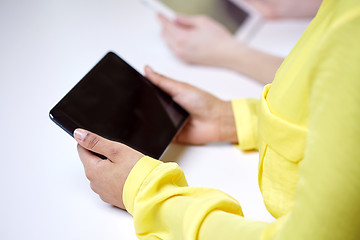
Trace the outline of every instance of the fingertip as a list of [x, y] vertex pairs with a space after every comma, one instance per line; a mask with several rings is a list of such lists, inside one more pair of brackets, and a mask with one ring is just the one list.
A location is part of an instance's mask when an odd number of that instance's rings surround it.
[[192, 21], [192, 18], [181, 14], [178, 14], [175, 19], [175, 22], [179, 25], [181, 25], [186, 27], [190, 27], [194, 25], [194, 21]]
[[82, 143], [86, 137], [88, 133], [87, 131], [83, 129], [78, 128], [76, 129], [75, 130], [73, 134], [74, 137], [77, 142]]
[[147, 66], [149, 65], [145, 66], [145, 76], [149, 78], [148, 79], [152, 82], [156, 81], [159, 75], [149, 66]]
[[152, 68], [148, 65], [146, 65], [144, 69], [146, 70], [144, 71], [150, 74], [153, 74], [154, 72]]

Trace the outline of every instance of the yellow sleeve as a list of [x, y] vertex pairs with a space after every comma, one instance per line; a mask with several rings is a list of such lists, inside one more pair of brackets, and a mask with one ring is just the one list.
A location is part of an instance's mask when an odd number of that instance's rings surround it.
[[133, 215], [136, 233], [139, 239], [204, 239], [208, 240], [215, 239], [239, 239], [239, 235], [247, 239], [259, 239], [261, 233], [266, 223], [252, 221], [244, 218], [241, 208], [238, 202], [228, 195], [218, 190], [208, 188], [188, 187], [184, 174], [180, 167], [175, 163], [162, 163], [149, 157], [144, 157], [134, 167], [125, 183], [124, 190], [124, 203], [129, 213]]
[[235, 99], [231, 101], [234, 114], [235, 121], [237, 132], [238, 139], [238, 143], [237, 147], [244, 151], [251, 150], [258, 150], [258, 113], [259, 103], [260, 103], [258, 99], [254, 99], [238, 98], [240, 99]]

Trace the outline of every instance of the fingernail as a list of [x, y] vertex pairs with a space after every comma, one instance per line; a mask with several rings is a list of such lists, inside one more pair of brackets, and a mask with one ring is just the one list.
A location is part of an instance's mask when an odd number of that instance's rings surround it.
[[153, 74], [154, 72], [152, 68], [150, 66], [146, 65], [146, 68], [149, 73]]
[[87, 134], [88, 133], [84, 130], [80, 129], [76, 129], [74, 132], [74, 138], [78, 141], [82, 142], [85, 138]]

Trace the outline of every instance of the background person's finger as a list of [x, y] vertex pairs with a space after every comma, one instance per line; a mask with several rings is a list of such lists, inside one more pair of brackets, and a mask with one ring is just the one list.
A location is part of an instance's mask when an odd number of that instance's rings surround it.
[[162, 35], [166, 42], [178, 42], [184, 38], [185, 38], [187, 30], [175, 24], [169, 23], [171, 24], [164, 24], [163, 27], [162, 31]]
[[159, 20], [162, 24], [170, 23], [171, 21], [162, 14], [157, 14], [157, 16]]
[[178, 24], [188, 27], [194, 27], [196, 24], [196, 17], [190, 16], [181, 15], [177, 15], [175, 20], [177, 24]]
[[169, 42], [170, 41], [176, 41], [180, 38], [184, 37], [185, 34], [187, 30], [185, 25], [181, 24], [180, 25], [175, 22], [169, 20], [165, 17], [161, 15], [157, 15], [160, 17], [158, 17], [161, 23], [162, 27], [162, 34], [165, 39], [165, 41]]
[[175, 23], [169, 20], [165, 17], [159, 13], [158, 18], [163, 28], [163, 31], [167, 32], [174, 28], [175, 27]]

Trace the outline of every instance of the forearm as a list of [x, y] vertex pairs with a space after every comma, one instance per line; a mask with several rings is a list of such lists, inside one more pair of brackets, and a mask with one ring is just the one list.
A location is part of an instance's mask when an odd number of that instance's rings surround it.
[[322, 0], [309, 0], [303, 1], [305, 0], [301, 1], [287, 1], [286, 4], [279, 4], [276, 6], [274, 8], [273, 18], [311, 18], [315, 16], [322, 2]]
[[218, 59], [217, 66], [225, 68], [230, 69], [245, 75], [261, 83], [266, 84], [270, 83], [273, 81], [275, 74], [277, 70], [283, 62], [283, 58], [265, 53], [250, 47], [243, 43], [234, 40], [229, 46], [225, 52], [224, 50], [223, 56]]

